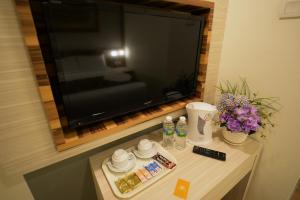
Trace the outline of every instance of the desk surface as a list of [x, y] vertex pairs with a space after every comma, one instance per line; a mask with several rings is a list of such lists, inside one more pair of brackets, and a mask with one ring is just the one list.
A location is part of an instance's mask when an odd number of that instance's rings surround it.
[[[216, 133], [212, 143], [205, 146], [205, 147], [219, 151], [225, 152], [227, 157], [225, 162], [209, 158], [192, 153], [192, 145], [187, 144], [187, 148], [182, 151], [174, 149], [168, 150], [174, 155], [178, 162], [177, 168], [171, 173], [148, 188], [130, 199], [180, 199], [173, 195], [178, 178], [190, 181], [190, 187], [188, 195], [188, 199], [220, 199], [242, 179], [246, 175], [250, 172], [254, 165], [255, 160], [260, 151], [261, 146], [258, 142], [251, 138], [248, 138], [245, 145], [236, 147], [237, 146], [231, 146], [224, 142], [220, 133]], [[107, 200], [117, 199], [114, 195], [105, 177], [101, 168], [101, 164], [103, 159], [111, 155], [116, 148], [127, 148], [137, 144], [140, 139], [145, 138], [157, 141], [161, 141], [161, 130], [158, 130], [145, 136], [139, 137], [128, 142], [95, 155], [90, 158], [90, 163], [96, 189], [97, 193], [99, 199], [109, 199]]]

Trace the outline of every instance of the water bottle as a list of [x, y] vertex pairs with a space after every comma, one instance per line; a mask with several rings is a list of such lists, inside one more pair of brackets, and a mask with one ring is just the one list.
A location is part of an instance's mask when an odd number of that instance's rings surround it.
[[179, 120], [176, 125], [176, 133], [175, 144], [175, 148], [179, 150], [183, 150], [186, 146], [187, 127], [186, 118], [183, 116], [182, 115], [179, 119]]
[[163, 146], [168, 149], [173, 148], [174, 140], [174, 130], [175, 126], [173, 122], [173, 120], [171, 116], [167, 116], [163, 123]]

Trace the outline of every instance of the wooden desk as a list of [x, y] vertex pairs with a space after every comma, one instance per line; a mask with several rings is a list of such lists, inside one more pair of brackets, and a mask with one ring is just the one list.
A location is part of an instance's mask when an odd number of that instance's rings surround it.
[[[259, 155], [261, 150], [261, 146], [258, 142], [251, 138], [248, 138], [245, 145], [237, 147], [229, 145], [224, 142], [220, 133], [216, 133], [212, 143], [205, 147], [224, 152], [227, 154], [227, 159], [225, 162], [212, 159], [192, 153], [192, 145], [188, 145], [186, 149], [181, 151], [175, 149], [169, 150], [176, 158], [178, 162], [176, 170], [148, 188], [130, 199], [152, 199], [156, 200], [161, 199], [167, 200], [172, 199], [180, 199], [173, 195], [176, 183], [179, 178], [186, 180], [190, 182], [190, 187], [188, 195], [188, 199], [208, 199], [215, 200], [224, 198], [225, 199], [244, 199]], [[105, 177], [101, 168], [101, 164], [103, 159], [111, 155], [116, 148], [127, 148], [137, 144], [140, 139], [145, 138], [151, 139], [157, 141], [161, 141], [161, 130], [158, 130], [145, 136], [139, 137], [133, 140], [90, 157], [90, 164], [97, 193], [98, 199], [112, 200], [117, 199], [114, 195]], [[235, 191], [232, 190], [234, 187]]]

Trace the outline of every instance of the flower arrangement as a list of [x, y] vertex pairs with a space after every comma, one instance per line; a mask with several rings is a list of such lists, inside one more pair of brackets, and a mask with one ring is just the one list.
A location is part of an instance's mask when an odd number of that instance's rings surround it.
[[234, 133], [237, 132], [241, 132], [249, 135], [257, 132], [260, 127], [264, 128], [268, 125], [275, 126], [271, 121], [271, 117], [279, 110], [278, 108], [279, 104], [278, 102], [278, 98], [272, 97], [268, 97], [264, 98], [258, 97], [256, 93], [252, 93], [245, 79], [241, 79], [241, 84], [233, 84], [228, 81], [221, 82], [218, 88], [221, 94], [221, 96], [217, 105], [217, 108], [220, 113], [219, 118], [219, 122], [221, 127], [225, 127], [229, 131]]

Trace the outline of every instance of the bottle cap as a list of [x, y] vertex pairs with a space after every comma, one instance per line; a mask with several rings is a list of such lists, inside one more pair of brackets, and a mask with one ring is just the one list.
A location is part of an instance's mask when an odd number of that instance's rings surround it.
[[172, 116], [167, 116], [166, 119], [166, 121], [172, 121]]
[[178, 119], [181, 121], [186, 121], [186, 117], [182, 116]]

